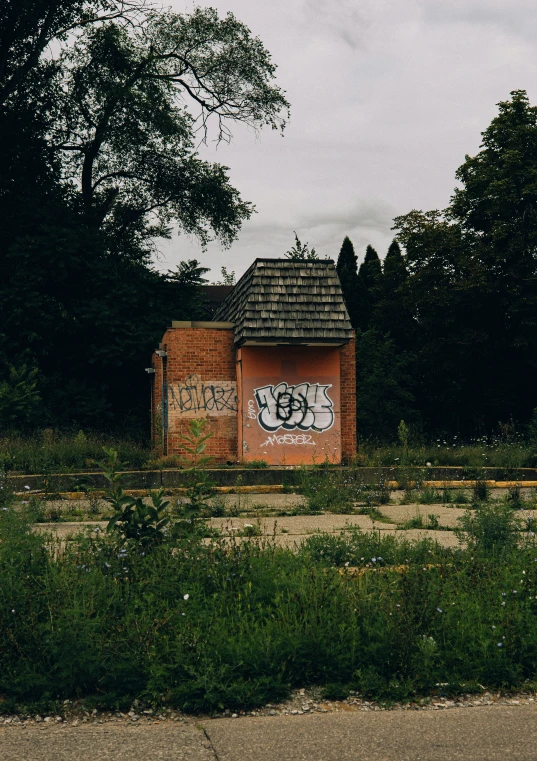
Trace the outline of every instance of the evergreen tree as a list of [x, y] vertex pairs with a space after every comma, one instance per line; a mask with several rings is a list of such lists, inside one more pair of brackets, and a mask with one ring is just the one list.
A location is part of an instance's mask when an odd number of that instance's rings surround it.
[[379, 299], [382, 280], [382, 268], [380, 260], [376, 251], [372, 246], [368, 245], [366, 250], [366, 254], [363, 262], [360, 266], [357, 277], [357, 293], [355, 303], [355, 316], [356, 327], [364, 331], [370, 328], [374, 308]]
[[401, 351], [405, 347], [412, 345], [412, 337], [414, 325], [411, 311], [407, 303], [407, 297], [405, 289], [409, 274], [399, 243], [395, 239], [390, 245], [386, 256], [383, 262], [383, 274], [380, 284], [378, 300], [374, 308], [372, 323], [376, 329], [392, 338], [397, 351]]
[[341, 284], [344, 298], [352, 325], [356, 329], [359, 311], [358, 301], [360, 297], [360, 284], [358, 280], [357, 267], [357, 257], [352, 243], [347, 235], [343, 241], [338, 258], [336, 268]]

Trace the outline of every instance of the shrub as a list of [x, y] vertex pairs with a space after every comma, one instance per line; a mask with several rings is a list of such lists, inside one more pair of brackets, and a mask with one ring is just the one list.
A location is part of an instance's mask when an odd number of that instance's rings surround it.
[[467, 511], [459, 520], [460, 526], [457, 530], [460, 539], [466, 542], [472, 550], [488, 555], [502, 554], [512, 550], [517, 547], [519, 524], [508, 504], [494, 503], [489, 505], [482, 505], [473, 511]]

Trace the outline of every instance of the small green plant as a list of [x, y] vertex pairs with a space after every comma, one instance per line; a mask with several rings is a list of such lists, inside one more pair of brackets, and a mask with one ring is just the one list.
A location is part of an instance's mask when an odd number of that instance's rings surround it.
[[164, 492], [162, 488], [150, 494], [151, 503], [147, 504], [142, 497], [136, 498], [126, 495], [121, 484], [124, 475], [119, 472], [120, 463], [117, 451], [112, 448], [103, 448], [108, 459], [102, 464], [103, 473], [109, 485], [104, 498], [111, 506], [114, 512], [107, 525], [107, 532], [117, 532], [123, 541], [134, 540], [142, 545], [148, 546], [162, 542], [165, 536], [169, 519], [165, 514], [170, 502], [164, 499]]
[[264, 460], [262, 459], [257, 459], [251, 461], [247, 463], [245, 463], [245, 467], [249, 469], [265, 469], [269, 468], [269, 464]]
[[433, 487], [429, 486], [422, 489], [418, 496], [418, 502], [421, 504], [438, 504], [442, 502], [442, 495]]
[[[209, 501], [213, 495], [215, 484], [207, 478], [203, 470], [215, 458], [206, 454], [207, 442], [213, 435], [208, 429], [208, 419], [190, 419], [188, 434], [182, 436], [182, 449], [188, 453], [188, 457], [181, 456], [181, 460], [188, 466], [187, 472], [188, 484], [185, 495], [185, 499], [178, 501], [178, 516], [187, 521], [194, 530], [196, 521], [206, 515], [211, 515], [212, 506]], [[187, 528], [185, 523], [182, 528]]]
[[490, 497], [490, 489], [486, 481], [478, 479], [475, 483], [473, 490], [473, 497], [476, 502], [487, 502]]
[[433, 513], [434, 514], [428, 514], [427, 527], [427, 528], [432, 530], [436, 530], [440, 528], [440, 525], [438, 517]]
[[524, 501], [522, 497], [520, 486], [517, 483], [514, 487], [510, 487], [508, 491], [507, 498], [507, 502], [511, 508], [516, 509], [520, 509], [524, 506]]
[[444, 487], [442, 490], [441, 501], [442, 503], [451, 504], [468, 504], [469, 500], [467, 495], [463, 489], [455, 488], [450, 488]]

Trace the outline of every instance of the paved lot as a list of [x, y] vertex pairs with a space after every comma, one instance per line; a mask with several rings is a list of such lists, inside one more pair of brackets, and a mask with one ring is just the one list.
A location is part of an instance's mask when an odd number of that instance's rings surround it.
[[167, 723], [158, 725], [144, 726], [133, 725], [121, 726], [110, 724], [73, 727], [69, 725], [57, 727], [0, 728], [0, 761], [7, 761], [215, 761], [216, 757], [211, 745], [201, 729], [193, 723]]
[[506, 761], [537, 761], [537, 705], [506, 706], [502, 705], [437, 711], [397, 711], [319, 714], [298, 716], [205, 720], [202, 726], [194, 720], [182, 723], [166, 722], [150, 725], [127, 725], [113, 724], [53, 727], [0, 727], [0, 761], [156, 761]]
[[207, 732], [217, 753], [218, 761], [506, 761], [535, 761], [537, 757], [537, 709], [531, 706], [508, 707], [504, 706], [488, 707], [431, 712], [344, 713], [340, 714], [265, 718], [249, 718], [243, 721], [215, 721], [206, 725]]

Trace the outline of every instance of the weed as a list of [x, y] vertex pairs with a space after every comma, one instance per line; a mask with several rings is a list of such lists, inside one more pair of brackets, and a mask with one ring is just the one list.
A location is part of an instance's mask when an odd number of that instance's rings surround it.
[[442, 502], [442, 495], [434, 488], [429, 486], [422, 489], [418, 496], [418, 500], [417, 500], [419, 504], [438, 504]]
[[169, 519], [165, 516], [169, 503], [164, 497], [162, 488], [150, 494], [151, 504], [147, 504], [142, 498], [134, 498], [126, 495], [121, 485], [123, 474], [119, 473], [118, 469], [120, 465], [117, 451], [111, 448], [105, 450], [108, 460], [103, 465], [103, 473], [110, 486], [106, 492], [105, 499], [115, 512], [110, 519], [107, 526], [107, 532], [118, 532], [123, 541], [133, 540], [143, 546], [147, 547], [163, 541]]
[[248, 469], [263, 469], [270, 468], [268, 464], [265, 460], [261, 459], [257, 459], [246, 463], [244, 463], [244, 467]]
[[476, 502], [487, 502], [490, 497], [490, 489], [486, 481], [477, 479], [473, 488], [473, 497]]
[[513, 487], [509, 488], [507, 496], [507, 501], [510, 506], [514, 509], [522, 509], [524, 502], [522, 498], [520, 486], [517, 484]]
[[473, 512], [467, 511], [459, 520], [460, 527], [456, 531], [460, 540], [465, 541], [471, 549], [484, 555], [501, 555], [516, 548], [518, 540], [518, 531], [520, 527], [519, 521], [515, 518], [509, 505], [500, 503], [495, 503], [488, 505], [483, 504]]

